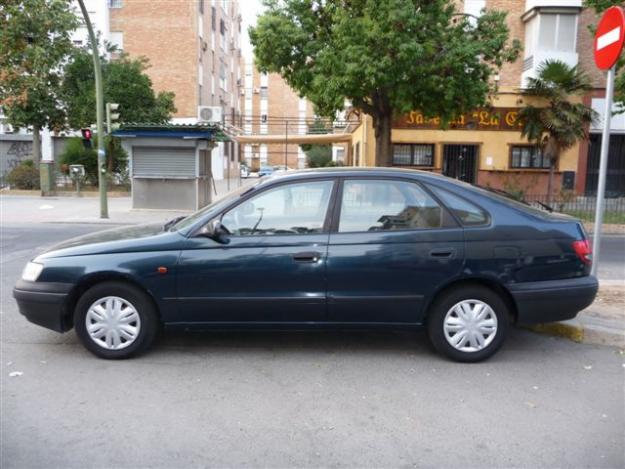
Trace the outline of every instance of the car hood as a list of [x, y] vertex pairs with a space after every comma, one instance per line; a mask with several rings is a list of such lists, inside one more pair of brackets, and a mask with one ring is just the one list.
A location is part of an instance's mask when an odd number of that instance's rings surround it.
[[163, 224], [159, 223], [109, 229], [73, 238], [52, 246], [44, 251], [38, 258], [45, 258], [82, 255], [127, 252], [176, 249], [175, 244], [185, 238], [176, 231], [171, 232], [163, 230]]

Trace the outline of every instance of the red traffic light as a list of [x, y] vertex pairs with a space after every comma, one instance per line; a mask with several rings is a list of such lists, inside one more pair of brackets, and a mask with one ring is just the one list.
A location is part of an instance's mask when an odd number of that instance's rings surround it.
[[88, 140], [90, 140], [92, 136], [92, 132], [91, 129], [87, 128], [82, 128], [81, 131], [83, 139]]

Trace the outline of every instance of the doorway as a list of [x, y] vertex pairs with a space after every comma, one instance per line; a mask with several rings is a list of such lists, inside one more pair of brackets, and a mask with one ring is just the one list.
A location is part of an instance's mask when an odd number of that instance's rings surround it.
[[453, 145], [443, 145], [443, 164], [442, 171], [444, 175], [470, 183], [475, 183], [478, 152], [478, 145], [453, 144]]

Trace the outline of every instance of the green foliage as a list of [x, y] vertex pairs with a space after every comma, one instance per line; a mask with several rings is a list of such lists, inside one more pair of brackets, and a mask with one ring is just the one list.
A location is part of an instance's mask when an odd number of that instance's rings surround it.
[[32, 160], [23, 160], [20, 164], [10, 171], [6, 177], [8, 183], [13, 187], [26, 190], [39, 189], [40, 185], [40, 174], [38, 169], [34, 164]]
[[38, 129], [46, 127], [56, 130], [64, 128], [66, 124], [65, 115], [59, 98], [62, 75], [62, 66], [74, 48], [70, 38], [71, 33], [78, 25], [78, 21], [67, 0], [3, 0], [0, 10], [0, 104], [10, 124], [16, 127], [34, 126]]
[[547, 157], [557, 161], [560, 152], [573, 146], [576, 142], [587, 138], [587, 125], [596, 118], [594, 111], [584, 104], [569, 102], [570, 97], [576, 95], [583, 95], [590, 90], [590, 83], [588, 78], [577, 66], [571, 67], [565, 63], [557, 60], [547, 60], [538, 67], [536, 78], [530, 78], [527, 85], [523, 92], [527, 97], [538, 98], [548, 103], [543, 108], [528, 104], [520, 111], [519, 116], [523, 123], [522, 134], [530, 141], [540, 145]]
[[[614, 101], [617, 106], [617, 113], [621, 113], [625, 112], [625, 54], [622, 53], [620, 58], [617, 63], [616, 68], [616, 77], [615, 84]], [[610, 7], [615, 6], [622, 6], [622, 2], [618, 0], [584, 0], [584, 7], [591, 8], [598, 14], [600, 14]], [[590, 32], [594, 37], [596, 25], [589, 26]]]
[[571, 96], [582, 95], [589, 91], [591, 87], [589, 79], [577, 66], [571, 67], [565, 63], [557, 60], [547, 60], [538, 67], [536, 78], [530, 78], [523, 94], [529, 98], [536, 98], [546, 103], [546, 106], [539, 107], [529, 104], [519, 111], [519, 117], [523, 125], [521, 134], [530, 141], [540, 146], [544, 156], [550, 160], [550, 170], [549, 185], [547, 189], [549, 203], [551, 196], [553, 173], [555, 165], [562, 151], [572, 147], [576, 142], [586, 139], [588, 126], [596, 117], [596, 113], [589, 107], [581, 103], [573, 103], [569, 101]]
[[[174, 93], [170, 92], [155, 93], [150, 78], [145, 72], [148, 67], [147, 58], [133, 59], [122, 53], [118, 58], [110, 59], [101, 56], [104, 94], [104, 101], [120, 104], [118, 111], [120, 115], [118, 122], [139, 122], [164, 123], [168, 121], [176, 110], [174, 104]], [[78, 48], [65, 68], [65, 77], [62, 88], [63, 99], [67, 105], [69, 125], [73, 128], [87, 127], [96, 122], [94, 74], [92, 56], [89, 50]]]
[[[97, 159], [97, 134], [93, 139], [93, 148], [85, 149], [81, 138], [77, 137], [69, 139], [65, 148], [59, 159], [63, 173], [69, 174], [69, 165], [80, 164], [85, 167], [85, 178], [88, 183], [96, 186], [98, 182]], [[121, 146], [118, 139], [106, 137], [105, 146], [108, 152], [112, 142], [113, 154], [113, 165], [110, 172], [116, 174], [125, 174], [127, 163], [127, 155]]]
[[311, 145], [309, 150], [305, 151], [307, 158], [307, 166], [311, 168], [316, 168], [323, 167], [332, 166], [332, 152], [331, 145]]
[[343, 107], [345, 98], [349, 99], [353, 106], [372, 116], [374, 121], [378, 164], [391, 164], [390, 122], [393, 116], [418, 108], [428, 116], [440, 115], [443, 121], [485, 104], [488, 96], [496, 87], [492, 79], [504, 62], [516, 60], [520, 49], [518, 41], [508, 44], [509, 31], [506, 25], [504, 12], [488, 11], [478, 18], [470, 18], [457, 12], [453, 0], [327, 0], [323, 2], [306, 0], [265, 0], [266, 12], [258, 18], [257, 26], [250, 29], [250, 39], [255, 48], [256, 63], [262, 71], [277, 72], [296, 90], [311, 101], [321, 115], [331, 117]]

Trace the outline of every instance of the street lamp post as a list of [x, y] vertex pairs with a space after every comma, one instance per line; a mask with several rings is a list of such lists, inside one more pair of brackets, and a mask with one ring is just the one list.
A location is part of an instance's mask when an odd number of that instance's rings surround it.
[[100, 218], [108, 218], [107, 190], [106, 175], [106, 156], [104, 146], [104, 114], [103, 91], [102, 76], [98, 45], [88, 13], [83, 0], [78, 0], [79, 4], [89, 36], [92, 49], [95, 76], [96, 96], [96, 111], [97, 123], [98, 145], [97, 154], [98, 178], [100, 201]]

